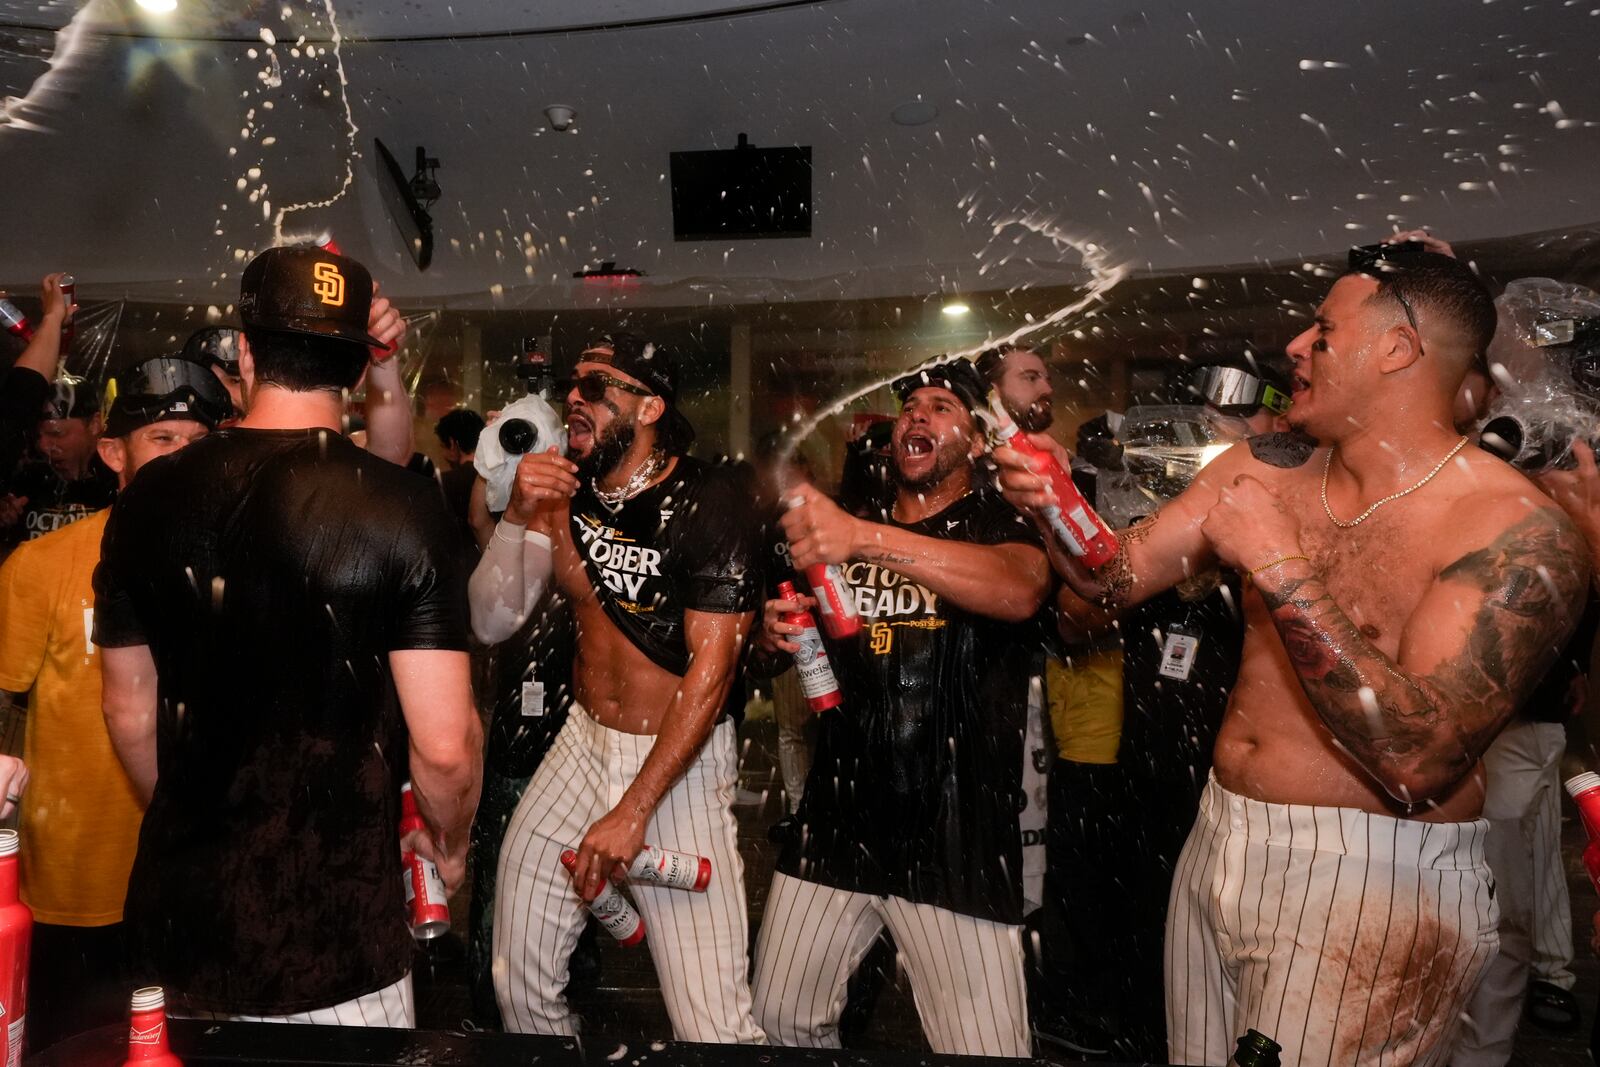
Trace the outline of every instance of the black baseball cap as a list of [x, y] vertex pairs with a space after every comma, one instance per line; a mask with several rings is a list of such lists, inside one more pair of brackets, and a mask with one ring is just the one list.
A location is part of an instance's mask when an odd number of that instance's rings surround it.
[[577, 361], [601, 363], [632, 377], [665, 402], [666, 410], [658, 423], [657, 436], [669, 445], [669, 451], [685, 451], [695, 438], [695, 429], [677, 405], [678, 371], [676, 361], [670, 352], [631, 332], [617, 332], [596, 338], [586, 345]]
[[134, 365], [111, 376], [105, 385], [106, 434], [112, 437], [120, 437], [144, 426], [171, 419], [185, 419], [199, 422], [211, 429], [234, 414], [229, 394], [207, 365], [180, 357], [158, 357]]
[[207, 326], [193, 333], [184, 344], [179, 357], [204, 366], [216, 365], [236, 377], [239, 373], [239, 356], [237, 344], [238, 330], [232, 327], [218, 326]]
[[350, 341], [379, 348], [383, 343], [366, 331], [372, 298], [372, 279], [367, 269], [355, 260], [314, 247], [271, 247], [254, 258], [242, 274], [238, 312], [245, 328]]
[[904, 403], [915, 390], [930, 386], [945, 388], [956, 395], [972, 413], [987, 407], [989, 385], [972, 362], [964, 358], [955, 357], [922, 367], [894, 381], [891, 386], [899, 400]]

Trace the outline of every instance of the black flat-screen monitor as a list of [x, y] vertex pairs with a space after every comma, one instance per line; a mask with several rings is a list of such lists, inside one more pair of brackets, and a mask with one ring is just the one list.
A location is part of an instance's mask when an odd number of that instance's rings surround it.
[[675, 241], [703, 241], [736, 238], [786, 238], [811, 236], [811, 146], [759, 148], [748, 145], [743, 134], [733, 149], [677, 152], [671, 153], [671, 190]]

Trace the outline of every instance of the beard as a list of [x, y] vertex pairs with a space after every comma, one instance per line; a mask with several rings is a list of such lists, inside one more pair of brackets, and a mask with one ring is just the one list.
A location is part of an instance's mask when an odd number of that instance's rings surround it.
[[1042, 400], [1031, 405], [1017, 415], [1016, 420], [1020, 429], [1026, 432], [1033, 433], [1043, 432], [1053, 424], [1053, 407], [1050, 401]]
[[580, 477], [599, 482], [614, 472], [635, 440], [637, 428], [630, 422], [614, 421], [602, 432], [596, 434], [588, 455], [577, 459]]
[[915, 491], [922, 491], [934, 488], [940, 484], [954, 472], [969, 462], [968, 451], [969, 443], [964, 441], [948, 441], [939, 445], [935, 462], [922, 476], [907, 477], [895, 463], [892, 468], [895, 482], [899, 487]]

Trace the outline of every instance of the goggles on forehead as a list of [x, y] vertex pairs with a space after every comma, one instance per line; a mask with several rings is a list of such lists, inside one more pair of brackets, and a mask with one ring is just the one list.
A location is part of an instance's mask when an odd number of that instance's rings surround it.
[[1246, 370], [1234, 367], [1211, 366], [1199, 368], [1191, 375], [1190, 388], [1203, 401], [1224, 414], [1249, 416], [1261, 408], [1280, 415], [1288, 411], [1293, 401], [1288, 394]]
[[106, 383], [102, 406], [108, 417], [120, 423], [131, 419], [142, 423], [156, 421], [164, 417], [189, 417], [213, 427], [233, 414], [231, 399], [210, 368], [186, 359], [163, 357], [147, 360], [113, 376]]

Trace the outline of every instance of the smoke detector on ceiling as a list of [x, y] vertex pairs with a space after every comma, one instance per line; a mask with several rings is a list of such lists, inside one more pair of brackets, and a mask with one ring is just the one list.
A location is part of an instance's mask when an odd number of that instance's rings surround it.
[[576, 110], [569, 105], [555, 104], [543, 109], [552, 130], [559, 132], [564, 132], [572, 126], [576, 118]]

